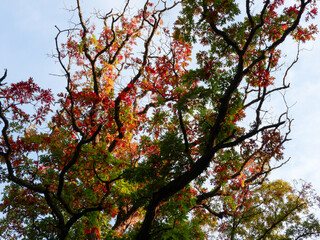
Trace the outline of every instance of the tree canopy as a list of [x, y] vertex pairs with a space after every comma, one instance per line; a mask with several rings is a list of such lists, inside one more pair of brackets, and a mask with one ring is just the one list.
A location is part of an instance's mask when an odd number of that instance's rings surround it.
[[[283, 155], [284, 144], [289, 140], [291, 121], [286, 106], [281, 114], [271, 112], [268, 107], [268, 99], [287, 90], [290, 85], [286, 79], [288, 72], [298, 60], [300, 44], [313, 39], [318, 30], [309, 20], [317, 15], [316, 0], [285, 1], [281, 0], [249, 1], [219, 0], [145, 1], [141, 9], [134, 9], [127, 0], [121, 10], [103, 9], [87, 20], [83, 14], [80, 1], [76, 0], [74, 11], [77, 15], [78, 22], [68, 29], [57, 28], [55, 59], [59, 64], [66, 80], [66, 90], [55, 97], [50, 90], [41, 89], [32, 78], [16, 83], [5, 83], [10, 77], [10, 70], [0, 78], [0, 120], [1, 134], [0, 153], [1, 159], [0, 178], [5, 187], [0, 208], [3, 216], [0, 222], [0, 236], [5, 239], [182, 239], [303, 239], [320, 236], [320, 224], [313, 212], [320, 200], [308, 182], [289, 183], [282, 180], [269, 180], [268, 176], [287, 162]], [[297, 42], [297, 57], [290, 63], [285, 57], [282, 44], [291, 39]], [[166, 17], [180, 10], [173, 23], [168, 24]]]

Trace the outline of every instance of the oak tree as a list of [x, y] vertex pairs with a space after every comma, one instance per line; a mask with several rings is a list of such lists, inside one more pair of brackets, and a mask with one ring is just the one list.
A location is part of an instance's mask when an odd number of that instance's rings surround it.
[[[1, 181], [6, 184], [0, 208], [4, 215], [0, 222], [0, 231], [4, 239], [212, 239], [300, 239], [319, 235], [320, 224], [311, 211], [320, 201], [309, 184], [292, 185], [281, 180], [273, 181], [267, 179], [270, 173], [287, 162], [283, 155], [284, 144], [288, 139], [291, 121], [286, 107], [280, 115], [268, 111], [268, 99], [289, 87], [285, 77], [298, 58], [290, 62], [283, 57], [283, 43], [291, 39], [301, 43], [314, 39], [318, 29], [308, 21], [317, 15], [316, 0], [289, 1], [277, 0], [254, 1], [216, 0], [147, 1], [135, 14], [128, 0], [121, 11], [105, 10], [86, 20], [78, 0], [75, 10], [79, 23], [69, 29], [57, 29], [55, 56], [66, 80], [66, 90], [54, 98], [50, 90], [41, 89], [32, 78], [26, 81], [9, 84], [6, 70], [0, 81], [1, 157]], [[180, 11], [171, 29], [166, 18], [176, 10]]]

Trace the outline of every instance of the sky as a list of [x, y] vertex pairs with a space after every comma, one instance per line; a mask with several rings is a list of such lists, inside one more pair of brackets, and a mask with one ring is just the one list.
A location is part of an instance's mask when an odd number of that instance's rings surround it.
[[[33, 0], [1, 0], [0, 13], [0, 27], [1, 31], [0, 42], [0, 76], [2, 76], [4, 69], [8, 69], [7, 82], [26, 80], [31, 76], [43, 88], [52, 88], [56, 93], [64, 90], [66, 80], [52, 75], [61, 73], [59, 66], [50, 55], [55, 52], [55, 44], [54, 39], [57, 32], [56, 25], [61, 29], [68, 28], [70, 20], [76, 21], [76, 17], [68, 10], [75, 6], [75, 0], [43, 0], [39, 1]], [[299, 61], [288, 75], [288, 80], [292, 85], [286, 93], [286, 98], [290, 107], [290, 115], [294, 120], [292, 126], [291, 141], [286, 144], [285, 157], [291, 158], [290, 162], [280, 169], [274, 172], [271, 178], [281, 178], [286, 180], [301, 179], [311, 182], [315, 189], [320, 194], [320, 96], [320, 63], [319, 59], [320, 53], [320, 35], [317, 40], [301, 47], [305, 50], [300, 53]], [[82, 0], [84, 4], [91, 3], [82, 7], [86, 14], [94, 13], [93, 9], [102, 9], [107, 13], [116, 4], [120, 8], [119, 1], [103, 0]], [[292, 44], [286, 44], [286, 49], [290, 52], [296, 52], [296, 47]], [[320, 17], [314, 21], [320, 25]], [[140, 0], [135, 0], [133, 4], [138, 4]], [[277, 108], [276, 103], [273, 108]]]

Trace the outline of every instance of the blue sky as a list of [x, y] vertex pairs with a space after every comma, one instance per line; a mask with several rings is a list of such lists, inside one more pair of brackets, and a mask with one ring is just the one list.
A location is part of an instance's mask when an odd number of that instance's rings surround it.
[[[73, 0], [43, 0], [39, 1], [33, 0], [1, 0], [0, 15], [1, 36], [0, 41], [0, 75], [2, 76], [4, 67], [8, 69], [7, 82], [25, 80], [32, 76], [41, 87], [54, 89], [54, 92], [60, 92], [64, 87], [64, 78], [53, 77], [50, 73], [60, 74], [59, 65], [55, 63], [55, 59], [48, 57], [55, 50], [54, 39], [57, 32], [55, 25], [63, 29], [69, 26], [68, 22], [73, 14], [65, 9], [75, 5]], [[320, 35], [317, 40], [301, 47], [306, 49], [301, 52], [299, 61], [288, 75], [288, 79], [291, 83], [291, 87], [286, 94], [287, 102], [291, 106], [290, 115], [294, 120], [290, 137], [293, 140], [286, 145], [285, 158], [291, 157], [291, 161], [273, 174], [273, 178], [282, 178], [288, 180], [301, 178], [312, 183], [315, 189], [320, 193], [320, 93], [320, 63], [319, 59], [320, 53]], [[83, 7], [87, 14], [94, 11], [92, 5], [97, 9], [104, 9], [106, 12], [118, 2], [107, 0], [92, 0], [83, 2], [90, 3], [91, 9]], [[296, 51], [295, 45], [287, 44], [286, 49], [290, 52]], [[315, 22], [320, 23], [319, 17]], [[273, 108], [277, 108], [276, 104]]]

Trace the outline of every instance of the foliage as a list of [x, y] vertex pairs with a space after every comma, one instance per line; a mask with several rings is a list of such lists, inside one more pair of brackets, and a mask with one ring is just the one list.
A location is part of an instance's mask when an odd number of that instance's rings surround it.
[[[217, 0], [184, 0], [178, 3], [164, 2], [154, 5], [148, 0], [135, 16], [128, 14], [130, 8], [128, 0], [121, 12], [97, 16], [104, 25], [98, 28], [85, 20], [78, 0], [76, 10], [80, 23], [72, 29], [58, 30], [56, 41], [57, 59], [66, 77], [66, 91], [58, 95], [59, 109], [54, 113], [50, 113], [55, 100], [50, 90], [42, 90], [31, 80], [9, 85], [3, 84], [8, 72], [1, 78], [1, 99], [0, 112], [2, 139], [0, 147], [1, 163], [1, 179], [6, 185], [0, 209], [5, 214], [0, 223], [1, 238], [10, 239], [205, 239], [211, 238], [232, 239], [300, 239], [319, 235], [319, 222], [310, 211], [320, 201], [309, 185], [304, 183], [297, 188], [281, 180], [270, 181], [267, 176], [286, 162], [283, 158], [283, 145], [287, 141], [291, 123], [286, 110], [270, 122], [271, 113], [267, 111], [266, 99], [276, 93], [287, 89], [286, 74], [297, 59], [285, 70], [282, 81], [276, 79], [283, 55], [280, 47], [289, 37], [301, 43], [313, 39], [318, 29], [307, 22], [318, 13], [315, 0], [301, 0], [289, 5], [282, 0], [251, 1]], [[163, 16], [180, 7], [181, 11], [172, 30], [164, 27]], [[60, 39], [65, 33], [68, 39], [60, 45]]]

